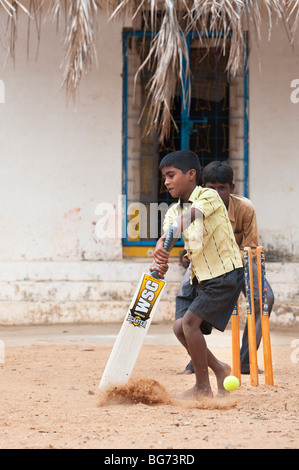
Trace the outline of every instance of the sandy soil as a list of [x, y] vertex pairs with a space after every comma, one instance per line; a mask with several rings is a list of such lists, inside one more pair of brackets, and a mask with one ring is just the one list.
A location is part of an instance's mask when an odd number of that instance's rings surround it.
[[[177, 399], [176, 395], [193, 386], [194, 376], [178, 376], [177, 372], [183, 369], [188, 359], [182, 347], [176, 344], [144, 344], [135, 368], [130, 386], [117, 395], [113, 394], [100, 395], [97, 387], [112, 346], [73, 341], [63, 341], [64, 328], [60, 327], [62, 341], [43, 342], [25, 341], [12, 342], [4, 339], [5, 349], [5, 362], [0, 365], [1, 374], [0, 391], [0, 447], [8, 449], [56, 449], [212, 449], [255, 449], [262, 448], [293, 449], [299, 446], [299, 422], [298, 418], [299, 388], [298, 362], [294, 362], [294, 352], [291, 346], [291, 338], [299, 338], [299, 332], [272, 346], [275, 380], [274, 387], [264, 385], [264, 376], [260, 375], [260, 386], [251, 387], [249, 376], [242, 376], [241, 387], [224, 398], [203, 399], [197, 402], [187, 402]], [[231, 363], [231, 347], [225, 345], [210, 347], [221, 360]], [[259, 363], [262, 367], [262, 350], [259, 350]], [[213, 374], [211, 380], [214, 391], [216, 385]], [[5, 329], [1, 337], [5, 337]]]

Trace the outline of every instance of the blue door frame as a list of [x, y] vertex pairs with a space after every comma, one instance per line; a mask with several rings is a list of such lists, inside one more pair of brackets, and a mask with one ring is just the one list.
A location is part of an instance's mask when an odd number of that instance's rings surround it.
[[[127, 41], [129, 37], [150, 37], [154, 34], [152, 32], [134, 31], [124, 31], [123, 34], [123, 174], [122, 186], [123, 188], [123, 194], [127, 196], [127, 164], [128, 152], [127, 148], [128, 126], [127, 120], [128, 116], [128, 79], [127, 48]], [[244, 139], [243, 143], [244, 161], [244, 196], [249, 198], [249, 105], [249, 83], [248, 54], [249, 50], [248, 45], [248, 33], [245, 31], [245, 53], [243, 74], [244, 76], [244, 106], [243, 110], [244, 114]], [[189, 106], [188, 95], [184, 108], [182, 105], [181, 116], [181, 149], [186, 149], [189, 145], [190, 130], [194, 122], [205, 123], [204, 119], [198, 121], [190, 120], [188, 111]], [[134, 245], [153, 246], [154, 242], [145, 240], [134, 241], [123, 238], [123, 245], [127, 246]], [[190, 39], [195, 36], [195, 33], [189, 33], [186, 37], [189, 52], [190, 50]], [[127, 210], [127, 198], [125, 196], [126, 206], [124, 212], [126, 218]], [[188, 81], [188, 76], [185, 90], [189, 86]], [[178, 242], [180, 246], [183, 243]], [[125, 220], [125, 224], [128, 222]]]

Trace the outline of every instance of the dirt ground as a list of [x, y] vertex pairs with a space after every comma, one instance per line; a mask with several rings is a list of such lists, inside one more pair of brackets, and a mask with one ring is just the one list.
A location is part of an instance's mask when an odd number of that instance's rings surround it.
[[[249, 376], [242, 376], [241, 387], [224, 398], [203, 399], [197, 402], [188, 402], [176, 399], [176, 395], [193, 386], [194, 375], [181, 376], [176, 373], [183, 369], [188, 360], [186, 353], [173, 336], [171, 325], [152, 325], [134, 370], [131, 386], [114, 397], [109, 393], [104, 396], [99, 393], [98, 385], [113, 344], [119, 326], [86, 325], [82, 326], [60, 325], [43, 327], [1, 327], [2, 356], [0, 390], [0, 448], [5, 449], [231, 449], [298, 449], [299, 437], [298, 405], [299, 401], [299, 355], [295, 349], [299, 343], [299, 331], [275, 331], [272, 336], [272, 350], [275, 386], [264, 386], [264, 375], [259, 376], [260, 386], [251, 387]], [[211, 334], [209, 347], [220, 359], [231, 363], [230, 331]], [[263, 369], [262, 347], [258, 352], [259, 366]], [[213, 374], [211, 380], [214, 391], [216, 385]]]

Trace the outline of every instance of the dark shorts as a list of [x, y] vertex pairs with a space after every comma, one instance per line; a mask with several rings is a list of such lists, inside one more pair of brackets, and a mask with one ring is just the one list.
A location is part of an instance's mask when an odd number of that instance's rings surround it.
[[239, 268], [212, 279], [206, 280], [198, 283], [195, 277], [192, 285], [187, 272], [182, 281], [176, 300], [176, 309], [175, 320], [182, 318], [188, 309], [203, 320], [200, 328], [203, 334], [210, 334], [213, 327], [221, 331], [224, 331], [239, 297], [244, 280], [244, 272], [243, 268]]

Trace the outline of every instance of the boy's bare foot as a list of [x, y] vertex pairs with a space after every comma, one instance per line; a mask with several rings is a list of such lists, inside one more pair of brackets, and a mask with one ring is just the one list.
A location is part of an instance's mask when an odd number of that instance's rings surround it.
[[228, 364], [218, 361], [219, 367], [218, 365], [217, 370], [214, 370], [215, 375], [216, 375], [218, 391], [218, 395], [219, 397], [227, 395], [229, 392], [224, 388], [223, 384], [224, 378], [231, 374], [231, 368]]
[[194, 387], [178, 395], [177, 394], [177, 398], [185, 400], [196, 400], [205, 397], [213, 397], [212, 389], [208, 388], [201, 389], [194, 386]]

